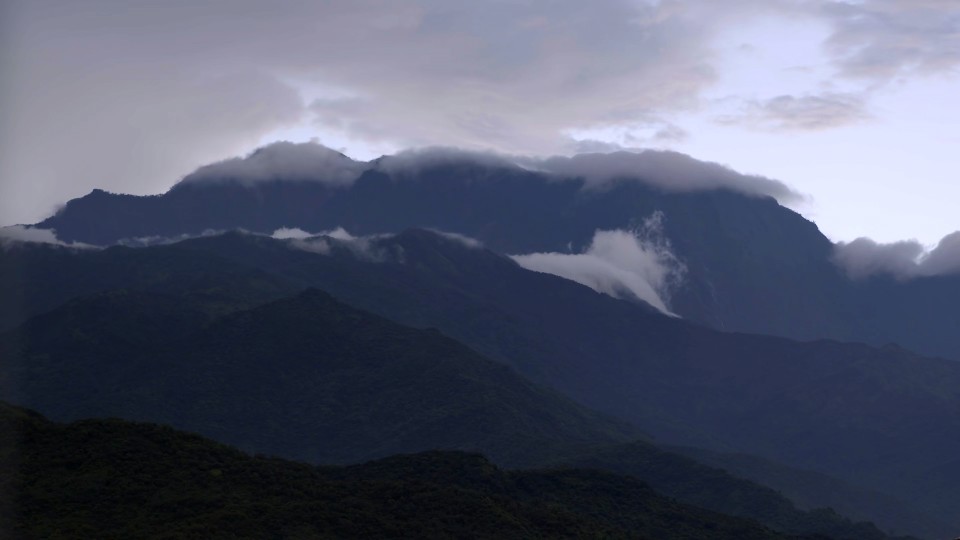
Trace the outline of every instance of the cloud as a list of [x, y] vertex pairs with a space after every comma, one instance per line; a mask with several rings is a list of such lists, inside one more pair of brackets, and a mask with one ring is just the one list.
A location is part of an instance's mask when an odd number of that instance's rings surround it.
[[330, 255], [334, 250], [339, 248], [344, 249], [359, 259], [371, 262], [383, 262], [392, 258], [397, 254], [381, 245], [380, 240], [391, 237], [394, 235], [380, 234], [361, 236], [354, 236], [340, 226], [332, 230], [315, 233], [308, 232], [298, 228], [279, 228], [269, 235], [273, 238], [283, 240], [292, 248], [324, 255]]
[[316, 235], [303, 230], [299, 228], [288, 228], [284, 227], [276, 230], [271, 234], [271, 238], [284, 240], [289, 239], [306, 239]]
[[786, 204], [803, 200], [802, 195], [781, 182], [760, 176], [742, 174], [720, 164], [700, 161], [679, 152], [635, 149], [627, 151], [616, 145], [597, 141], [580, 141], [585, 147], [615, 151], [608, 153], [591, 153], [543, 158], [486, 151], [478, 151], [446, 147], [427, 147], [403, 151], [368, 162], [357, 162], [317, 143], [275, 143], [261, 148], [244, 158], [235, 158], [203, 167], [183, 179], [184, 184], [208, 181], [226, 181], [254, 182], [280, 179], [324, 182], [347, 186], [368, 169], [379, 170], [398, 180], [407, 180], [431, 168], [452, 165], [474, 164], [489, 169], [491, 176], [505, 169], [518, 171], [524, 169], [536, 171], [564, 179], [583, 178], [588, 188], [602, 186], [613, 180], [631, 179], [671, 191], [689, 191], [727, 189], [754, 196], [771, 196]]
[[541, 160], [530, 158], [523, 161], [530, 166], [554, 174], [567, 177], [583, 177], [589, 184], [600, 185], [615, 179], [635, 179], [669, 191], [694, 191], [724, 188], [755, 196], [770, 196], [785, 204], [803, 200], [803, 195], [779, 181], [760, 176], [740, 174], [720, 164], [696, 160], [682, 153], [667, 151], [646, 150], [639, 152], [622, 151], [606, 154], [581, 154], [570, 157], [556, 156]]
[[233, 158], [201, 167], [184, 178], [180, 184], [226, 180], [244, 183], [251, 183], [275, 180], [302, 181], [314, 181], [338, 185], [349, 185], [368, 168], [367, 164], [355, 161], [344, 155], [315, 142], [297, 143], [284, 141], [274, 143], [260, 148], [243, 158]]
[[[117, 244], [129, 247], [148, 247], [158, 245], [167, 245], [195, 238], [201, 238], [222, 235], [230, 231], [219, 229], [207, 229], [197, 234], [191, 233], [187, 233], [171, 236], [165, 236], [155, 235], [139, 237], [129, 237], [118, 240]], [[241, 228], [237, 228], [232, 231], [249, 234], [247, 231]]]
[[12, 226], [0, 227], [0, 244], [4, 247], [10, 247], [18, 244], [29, 243], [34, 243], [47, 244], [75, 248], [80, 248], [87, 249], [97, 247], [88, 244], [76, 242], [67, 243], [58, 239], [54, 230], [50, 229], [43, 229], [20, 225], [14, 225]]
[[[196, 166], [247, 151], [280, 129], [323, 132], [327, 140], [346, 140], [359, 147], [404, 148], [438, 145], [542, 156], [569, 152], [571, 131], [616, 129], [699, 111], [704, 97], [719, 81], [723, 64], [716, 38], [760, 16], [792, 17], [799, 13], [830, 25], [832, 34], [826, 48], [842, 75], [874, 81], [915, 74], [946, 73], [957, 67], [957, 3], [952, 0], [866, 0], [862, 2], [770, 0], [639, 0], [524, 2], [450, 2], [446, 0], [335, 0], [329, 1], [285, 0], [267, 10], [259, 0], [226, 0], [117, 3], [111, 0], [56, 2], [48, 0], [7, 0], [0, 21], [0, 213], [7, 222], [30, 222], [46, 216], [57, 204], [100, 187], [117, 193], [159, 194]], [[685, 137], [681, 128], [667, 125], [642, 141], [664, 145]], [[811, 101], [798, 92], [786, 112], [809, 111]], [[777, 105], [760, 101], [761, 109]]]
[[482, 242], [476, 239], [459, 233], [443, 231], [438, 229], [428, 228], [428, 230], [445, 238], [456, 242], [469, 248], [476, 249], [484, 248]]
[[820, 3], [819, 13], [832, 24], [832, 33], [825, 44], [826, 51], [831, 54], [840, 74], [849, 78], [885, 83], [896, 78], [915, 74], [926, 75], [953, 72], [960, 64], [960, 5], [954, 0], [866, 0], [858, 2], [825, 1]]
[[259, 0], [228, 0], [118, 3], [108, 0], [67, 3], [42, 0], [13, 0], [4, 3], [0, 50], [0, 215], [11, 222], [41, 219], [58, 203], [96, 188], [139, 194], [159, 193], [196, 166], [248, 150], [269, 133], [311, 122], [326, 133], [401, 149], [436, 144], [544, 155], [555, 152], [568, 142], [565, 129], [609, 124], [631, 119], [651, 109], [683, 110], [695, 105], [700, 91], [716, 80], [709, 41], [716, 21], [693, 14], [695, 7], [617, 0], [589, 5], [573, 0], [548, 3], [348, 0], [323, 2], [287, 0], [267, 10]]
[[647, 220], [644, 227], [638, 231], [613, 230], [596, 232], [591, 243], [583, 253], [577, 254], [555, 253], [538, 253], [511, 256], [515, 261], [526, 269], [555, 275], [578, 282], [599, 292], [617, 298], [634, 298], [643, 300], [663, 313], [675, 316], [668, 307], [670, 290], [679, 285], [686, 268], [671, 252], [669, 242], [662, 237], [661, 221], [664, 215], [657, 212]]
[[824, 93], [816, 95], [804, 95], [800, 96], [782, 95], [766, 100], [751, 100], [744, 103], [740, 114], [720, 117], [717, 121], [722, 124], [739, 124], [757, 128], [779, 131], [810, 131], [830, 129], [860, 122], [871, 117], [867, 110], [863, 95], [855, 93]]
[[901, 279], [940, 275], [960, 274], [960, 230], [946, 236], [932, 249], [925, 248], [920, 242], [912, 240], [889, 243], [879, 243], [868, 238], [860, 238], [848, 243], [837, 243], [834, 247], [833, 261], [845, 271], [851, 279], [861, 279], [876, 275], [886, 274]]
[[403, 177], [420, 174], [424, 169], [454, 164], [471, 163], [494, 169], [517, 169], [514, 159], [509, 155], [487, 150], [471, 150], [449, 147], [424, 147], [402, 151], [393, 155], [383, 156], [375, 161], [376, 168], [395, 177]]

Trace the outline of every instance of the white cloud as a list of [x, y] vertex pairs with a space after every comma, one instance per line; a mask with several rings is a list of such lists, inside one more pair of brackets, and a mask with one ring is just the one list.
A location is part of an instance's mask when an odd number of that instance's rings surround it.
[[636, 298], [646, 302], [663, 313], [674, 316], [668, 306], [670, 290], [679, 284], [686, 267], [671, 253], [669, 244], [661, 235], [661, 225], [662, 214], [656, 213], [647, 220], [644, 228], [636, 231], [616, 230], [596, 232], [589, 247], [581, 254], [553, 253], [538, 253], [511, 256], [517, 263], [530, 270], [552, 274], [580, 283], [604, 294], [617, 298]]
[[340, 226], [332, 230], [313, 233], [297, 228], [280, 228], [273, 232], [270, 237], [286, 241], [290, 247], [323, 255], [330, 255], [335, 247], [345, 248], [357, 258], [372, 262], [384, 262], [390, 257], [390, 253], [381, 246], [378, 241], [391, 236], [382, 234], [355, 236]]
[[43, 229], [20, 225], [14, 225], [12, 226], [0, 227], [0, 246], [9, 247], [17, 244], [28, 243], [35, 243], [55, 245], [74, 248], [83, 248], [87, 249], [97, 247], [91, 245], [77, 242], [67, 243], [58, 239], [54, 230], [50, 229]]
[[271, 234], [271, 238], [284, 240], [289, 239], [303, 239], [311, 237], [315, 235], [299, 228], [288, 228], [284, 227], [276, 230]]
[[443, 231], [438, 229], [429, 228], [426, 229], [450, 240], [452, 240], [465, 246], [474, 249], [479, 249], [483, 247], [482, 242], [476, 239], [459, 233]]

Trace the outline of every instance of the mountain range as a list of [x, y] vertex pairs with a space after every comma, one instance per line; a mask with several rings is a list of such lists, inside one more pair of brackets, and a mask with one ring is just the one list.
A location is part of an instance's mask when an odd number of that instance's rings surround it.
[[[505, 160], [462, 152], [386, 157], [366, 165], [309, 143], [294, 151], [280, 143], [263, 148], [245, 159], [201, 168], [162, 195], [137, 197], [99, 191], [72, 201], [35, 227], [54, 230], [62, 241], [106, 245], [126, 241], [197, 235], [209, 230], [241, 229], [268, 234], [283, 227], [319, 232], [342, 227], [354, 235], [398, 232], [411, 227], [435, 228], [473, 237], [501, 254], [578, 253], [588, 248], [597, 230], [636, 230], [653, 216], [663, 216], [658, 237], [669, 243], [670, 252], [682, 266], [682, 278], [662, 292], [673, 311], [689, 320], [723, 330], [777, 335], [801, 340], [824, 338], [863, 342], [879, 346], [894, 343], [923, 354], [960, 360], [960, 340], [952, 301], [960, 297], [960, 278], [955, 274], [904, 277], [881, 273], [853, 279], [837, 264], [836, 247], [814, 225], [761, 190], [743, 188], [758, 180], [679, 156], [665, 163], [627, 162], [642, 173], [631, 174], [611, 157], [593, 155], [583, 166], [551, 171], [524, 168]], [[612, 169], [605, 181], [591, 180], [590, 170]], [[672, 182], [688, 186], [669, 190]], [[345, 170], [355, 180], [344, 181]], [[765, 190], [781, 196], [780, 190]]]
[[[364, 164], [312, 145], [272, 146], [250, 156], [202, 168], [162, 195], [139, 197], [94, 191], [32, 228], [56, 231], [55, 246], [6, 241], [0, 250], [1, 398], [63, 422], [105, 416], [168, 424], [250, 451], [324, 464], [347, 464], [430, 450], [479, 452], [501, 467], [590, 467], [622, 479], [638, 479], [686, 504], [757, 521], [783, 534], [883, 539], [881, 530], [818, 508], [828, 505], [892, 532], [933, 539], [960, 530], [960, 344], [958, 275], [852, 275], [816, 226], [776, 201], [791, 195], [770, 182], [665, 153], [626, 161], [638, 174], [614, 166], [622, 156], [581, 156], [559, 165], [509, 162], [501, 157], [450, 151], [392, 156]], [[595, 530], [648, 530], [615, 517]], [[465, 454], [429, 454], [421, 459], [467, 463]]]

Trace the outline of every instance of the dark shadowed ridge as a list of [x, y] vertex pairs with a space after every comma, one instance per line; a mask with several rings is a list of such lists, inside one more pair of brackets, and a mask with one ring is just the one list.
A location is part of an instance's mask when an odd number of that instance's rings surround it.
[[643, 436], [628, 424], [596, 414], [551, 391], [534, 386], [503, 365], [488, 360], [434, 330], [410, 329], [342, 304], [319, 290], [309, 289], [294, 297], [223, 316], [204, 325], [202, 301], [186, 302], [156, 294], [113, 292], [76, 300], [0, 336], [5, 359], [5, 387], [13, 390], [18, 402], [62, 420], [106, 415], [167, 423], [204, 434], [245, 449], [324, 463], [341, 463], [427, 449], [459, 449], [480, 451], [505, 464], [531, 463], [593, 445]]
[[768, 197], [746, 195], [728, 188], [679, 192], [661, 189], [657, 183], [613, 178], [600, 186], [585, 189], [588, 179], [559, 177], [489, 160], [453, 155], [443, 159], [423, 160], [392, 168], [373, 162], [353, 182], [334, 181], [341, 169], [306, 180], [300, 171], [286, 178], [267, 176], [256, 181], [230, 175], [180, 183], [163, 195], [140, 197], [110, 194], [97, 190], [72, 202], [37, 226], [55, 229], [61, 240], [104, 245], [135, 237], [167, 237], [238, 228], [268, 234], [284, 226], [316, 232], [342, 227], [357, 235], [398, 232], [411, 227], [425, 227], [466, 234], [499, 253], [576, 252], [587, 246], [596, 230], [636, 228], [655, 212], [664, 213], [663, 234], [687, 269], [682, 285], [671, 292], [669, 309], [689, 320], [725, 330], [779, 335], [799, 339], [827, 338], [883, 345], [892, 342], [927, 355], [960, 359], [960, 333], [955, 331], [956, 303], [960, 296], [960, 276], [925, 277], [903, 282], [885, 276], [853, 281], [834, 262], [834, 247], [812, 223]]
[[525, 271], [507, 258], [422, 231], [411, 231], [378, 241], [384, 246], [400, 246], [410, 253], [404, 261], [371, 263], [349, 256], [321, 256], [297, 250], [270, 239], [237, 235], [184, 242], [183, 248], [210, 249], [248, 264], [260, 264], [292, 280], [324, 287], [350, 302], [414, 326], [434, 326], [494, 358], [508, 363], [527, 375], [561, 390], [589, 406], [627, 418], [667, 441], [764, 455], [777, 461], [832, 474], [897, 496], [926, 501], [934, 514], [947, 511], [959, 495], [925, 479], [938, 466], [948, 467], [960, 448], [956, 413], [960, 368], [955, 362], [923, 358], [897, 347], [876, 348], [825, 341], [799, 343], [777, 338], [716, 332], [660, 316], [635, 304], [618, 301], [563, 279]]

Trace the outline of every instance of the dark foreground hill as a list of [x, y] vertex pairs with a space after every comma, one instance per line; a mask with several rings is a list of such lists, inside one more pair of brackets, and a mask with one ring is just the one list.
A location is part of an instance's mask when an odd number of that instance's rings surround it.
[[348, 468], [320, 467], [265, 457], [253, 457], [209, 440], [161, 426], [112, 420], [87, 420], [66, 425], [52, 423], [35, 414], [0, 403], [0, 509], [0, 533], [7, 539], [89, 538], [589, 538], [759, 540], [788, 538], [750, 521], [709, 512], [664, 498], [637, 480], [598, 471], [567, 469], [505, 472], [479, 455], [449, 451], [394, 457]]
[[342, 463], [429, 449], [459, 449], [485, 452], [502, 464], [523, 464], [593, 445], [642, 436], [637, 429], [588, 410], [554, 392], [532, 385], [508, 367], [491, 361], [434, 330], [415, 330], [349, 307], [314, 288], [291, 298], [227, 315], [207, 324], [193, 305], [160, 294], [119, 291], [78, 300], [28, 322], [17, 331], [0, 336], [5, 362], [6, 396], [58, 419], [111, 416], [166, 423], [250, 450], [321, 463]]
[[[749, 195], [723, 187], [735, 173], [679, 156], [672, 166], [613, 179], [599, 186], [578, 176], [551, 175], [461, 153], [445, 159], [422, 160], [409, 166], [390, 166], [400, 160], [388, 158], [373, 166], [356, 164], [341, 155], [345, 168], [366, 169], [353, 183], [330, 182], [319, 162], [313, 174], [251, 182], [238, 173], [244, 168], [207, 168], [189, 177], [162, 195], [140, 197], [96, 191], [73, 201], [37, 226], [55, 229], [63, 240], [109, 245], [125, 238], [181, 235], [239, 228], [267, 234], [281, 227], [297, 227], [314, 232], [343, 227], [355, 234], [394, 233], [412, 227], [437, 228], [474, 237], [500, 253], [578, 252], [588, 245], [596, 230], [635, 229], [654, 213], [663, 213], [663, 234], [687, 270], [681, 285], [671, 291], [672, 309], [684, 318], [724, 330], [778, 335], [799, 339], [829, 338], [883, 345], [894, 342], [923, 354], [960, 360], [960, 334], [957, 330], [960, 275], [926, 277], [903, 281], [885, 275], [851, 281], [833, 261], [834, 246], [814, 225], [768, 196]], [[703, 176], [701, 184], [718, 188], [682, 191], [661, 189], [690, 168]], [[622, 156], [593, 156], [593, 169], [608, 168], [607, 162]], [[257, 152], [267, 158], [275, 149], [268, 147]]]

